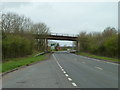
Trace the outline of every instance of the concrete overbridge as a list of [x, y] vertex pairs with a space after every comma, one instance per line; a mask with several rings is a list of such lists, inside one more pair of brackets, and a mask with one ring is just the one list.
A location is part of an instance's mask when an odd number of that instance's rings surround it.
[[46, 50], [47, 50], [48, 40], [59, 40], [72, 41], [76, 41], [76, 50], [79, 51], [79, 47], [80, 43], [78, 40], [78, 36], [77, 35], [65, 34], [56, 33], [52, 33], [46, 36], [43, 36], [38, 34], [37, 36], [36, 34], [36, 39], [45, 39]]
[[54, 40], [62, 40], [73, 41], [77, 41], [77, 36], [73, 35], [63, 34], [52, 34], [48, 35], [47, 39]]

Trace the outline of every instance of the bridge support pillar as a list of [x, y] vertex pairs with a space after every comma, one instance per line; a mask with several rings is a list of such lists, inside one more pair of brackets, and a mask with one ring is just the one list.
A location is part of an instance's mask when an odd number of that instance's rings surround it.
[[79, 53], [80, 49], [80, 41], [76, 41], [76, 49]]
[[44, 42], [45, 44], [45, 52], [48, 51], [48, 40], [47, 39], [43, 40], [46, 42]]

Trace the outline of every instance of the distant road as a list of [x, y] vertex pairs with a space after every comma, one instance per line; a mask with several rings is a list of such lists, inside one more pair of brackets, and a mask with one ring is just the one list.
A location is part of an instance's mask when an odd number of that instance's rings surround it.
[[39, 63], [26, 67], [14, 72], [8, 74], [3, 77], [3, 88], [117, 88], [118, 86], [118, 65], [113, 63], [102, 61], [85, 57], [65, 52], [55, 52], [50, 58], [49, 60], [42, 61]]

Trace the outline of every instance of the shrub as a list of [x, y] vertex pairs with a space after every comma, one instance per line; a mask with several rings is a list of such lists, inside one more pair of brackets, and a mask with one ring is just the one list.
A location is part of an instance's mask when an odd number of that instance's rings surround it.
[[6, 38], [3, 39], [2, 47], [3, 55], [3, 59], [6, 58], [19, 57], [24, 56], [30, 54], [31, 54], [33, 49], [32, 49], [34, 44], [32, 43], [34, 42], [25, 37], [18, 35], [11, 34], [10, 36], [9, 33], [6, 37]]

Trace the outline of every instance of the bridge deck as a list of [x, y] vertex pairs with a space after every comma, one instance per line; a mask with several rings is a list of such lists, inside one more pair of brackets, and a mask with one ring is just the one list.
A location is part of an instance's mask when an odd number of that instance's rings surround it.
[[77, 41], [77, 37], [65, 36], [52, 35], [49, 35], [47, 39], [56, 40], [64, 40], [73, 41]]
[[41, 38], [45, 39], [46, 37], [46, 39], [55, 40], [62, 40], [73, 41], [77, 41], [77, 39], [78, 37], [74, 35], [64, 34], [51, 34], [45, 37], [44, 36], [42, 37], [41, 35], [37, 35], [36, 39], [37, 37], [37, 39]]

